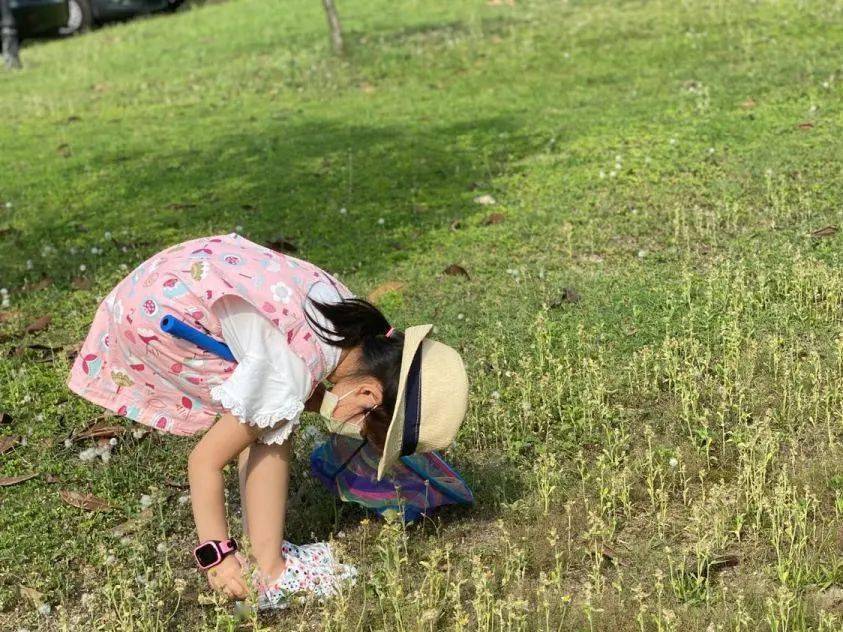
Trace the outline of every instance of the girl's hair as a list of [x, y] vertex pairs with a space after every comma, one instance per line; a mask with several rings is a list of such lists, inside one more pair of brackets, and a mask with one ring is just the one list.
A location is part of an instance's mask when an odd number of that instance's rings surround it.
[[389, 322], [379, 309], [364, 299], [353, 298], [334, 303], [322, 303], [312, 299], [308, 299], [331, 324], [333, 328], [327, 328], [317, 321], [305, 310], [305, 316], [316, 334], [326, 343], [343, 349], [361, 346], [361, 367], [352, 377], [372, 376], [379, 381], [383, 390], [383, 399], [381, 404], [368, 410], [361, 434], [382, 451], [386, 435], [393, 413], [397, 396], [404, 338], [403, 333], [395, 329], [389, 337], [385, 336], [390, 327]]

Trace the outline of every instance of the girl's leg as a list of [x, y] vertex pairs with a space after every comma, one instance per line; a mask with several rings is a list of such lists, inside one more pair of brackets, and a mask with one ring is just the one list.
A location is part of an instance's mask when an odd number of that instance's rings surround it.
[[261, 571], [271, 580], [279, 576], [283, 571], [285, 566], [281, 551], [282, 547], [289, 477], [290, 440], [281, 445], [253, 444], [249, 451], [244, 485], [246, 504], [248, 511], [248, 531], [253, 554]]
[[246, 513], [246, 474], [249, 456], [250, 447], [246, 447], [239, 455], [238, 462], [239, 486], [240, 490], [242, 531], [244, 539], [248, 539], [248, 523]]

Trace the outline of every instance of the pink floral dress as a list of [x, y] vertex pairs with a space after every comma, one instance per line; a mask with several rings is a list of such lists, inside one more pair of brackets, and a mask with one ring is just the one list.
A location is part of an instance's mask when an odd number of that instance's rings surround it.
[[160, 321], [168, 313], [220, 339], [221, 327], [211, 308], [222, 296], [235, 295], [247, 301], [284, 333], [291, 349], [305, 362], [311, 377], [311, 391], [326, 375], [326, 360], [315, 335], [303, 316], [304, 302], [312, 283], [328, 280], [344, 298], [354, 295], [333, 277], [313, 264], [274, 251], [233, 234], [197, 239], [174, 246], [146, 260], [112, 290], [98, 308], [92, 325], [67, 381], [70, 389], [84, 398], [107, 409], [165, 432], [187, 436], [210, 427], [223, 409], [210, 395], [210, 389], [226, 380], [236, 365], [160, 331]]

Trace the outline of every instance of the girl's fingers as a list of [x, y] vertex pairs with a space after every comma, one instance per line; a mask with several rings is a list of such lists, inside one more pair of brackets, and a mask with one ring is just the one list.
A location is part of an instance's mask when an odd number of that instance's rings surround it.
[[240, 580], [235, 578], [232, 578], [228, 580], [226, 587], [229, 592], [235, 597], [239, 599], [243, 599], [247, 596], [247, 592], [244, 586]]

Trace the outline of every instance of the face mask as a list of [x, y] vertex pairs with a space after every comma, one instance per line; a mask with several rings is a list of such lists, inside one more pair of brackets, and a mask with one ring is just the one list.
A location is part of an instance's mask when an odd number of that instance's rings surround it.
[[327, 420], [326, 424], [328, 432], [353, 438], [362, 439], [360, 432], [362, 421], [359, 423], [337, 420], [333, 417], [333, 413], [340, 401], [353, 393], [353, 390], [339, 397], [331, 391], [326, 390], [321, 404], [319, 414]]

